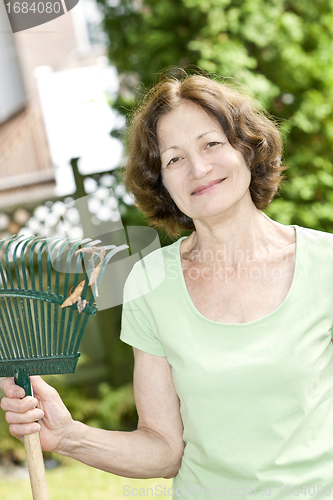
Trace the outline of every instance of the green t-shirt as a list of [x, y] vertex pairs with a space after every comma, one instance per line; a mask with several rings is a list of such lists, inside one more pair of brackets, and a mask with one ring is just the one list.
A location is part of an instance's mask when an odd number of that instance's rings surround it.
[[180, 410], [184, 428], [185, 449], [180, 470], [173, 482], [174, 498], [252, 498], [256, 496], [310, 498], [321, 493], [324, 499], [333, 495], [333, 348], [331, 341], [333, 318], [333, 235], [295, 226], [296, 232], [296, 259], [292, 285], [283, 303], [273, 312], [257, 320], [240, 324], [226, 324], [207, 319], [195, 307], [188, 293], [182, 271], [179, 250], [181, 239], [173, 244], [150, 254], [135, 265], [125, 285], [121, 339], [132, 346], [157, 356], [166, 356], [171, 366], [175, 387], [180, 400]]

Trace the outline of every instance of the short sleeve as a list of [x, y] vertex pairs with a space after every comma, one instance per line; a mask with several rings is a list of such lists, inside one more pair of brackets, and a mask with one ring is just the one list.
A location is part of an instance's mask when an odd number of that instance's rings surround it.
[[123, 305], [120, 340], [136, 348], [151, 354], [159, 356], [166, 356], [161, 342], [156, 335], [157, 327], [149, 303], [149, 292], [144, 291], [146, 283], [142, 283], [146, 278], [139, 261], [134, 267], [127, 279], [124, 288]]

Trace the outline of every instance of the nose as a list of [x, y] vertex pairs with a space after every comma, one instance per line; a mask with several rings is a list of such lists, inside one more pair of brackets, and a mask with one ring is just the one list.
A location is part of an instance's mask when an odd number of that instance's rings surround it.
[[210, 172], [213, 168], [212, 164], [206, 159], [202, 158], [203, 157], [199, 154], [191, 154], [188, 158], [189, 170], [191, 178], [195, 179], [199, 179], [205, 177], [206, 174]]

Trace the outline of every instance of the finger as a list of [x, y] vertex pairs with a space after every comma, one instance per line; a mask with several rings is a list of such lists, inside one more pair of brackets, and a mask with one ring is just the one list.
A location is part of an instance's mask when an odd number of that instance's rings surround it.
[[0, 388], [4, 393], [7, 397], [16, 398], [24, 398], [25, 394], [25, 393], [24, 389], [19, 386], [15, 384], [14, 378], [5, 378], [0, 380]]
[[5, 416], [7, 423], [12, 424], [23, 424], [36, 422], [44, 417], [44, 413], [42, 410], [38, 409], [34, 409], [22, 414], [23, 413], [7, 412]]
[[36, 408], [38, 404], [37, 399], [30, 396], [28, 396], [22, 399], [4, 397], [1, 401], [0, 407], [5, 411], [10, 411], [20, 413], [24, 413], [31, 409]]
[[39, 424], [35, 422], [36, 423], [26, 424], [12, 424], [9, 426], [9, 430], [12, 435], [22, 441], [23, 441], [23, 436], [36, 433], [40, 431], [41, 428]]

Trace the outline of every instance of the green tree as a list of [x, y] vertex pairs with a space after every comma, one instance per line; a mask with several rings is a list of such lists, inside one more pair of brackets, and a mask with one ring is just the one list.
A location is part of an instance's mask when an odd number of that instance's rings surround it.
[[198, 67], [206, 71], [233, 78], [246, 85], [270, 113], [278, 119], [285, 142], [285, 161], [289, 167], [283, 187], [282, 198], [276, 198], [267, 211], [268, 215], [286, 224], [293, 223], [333, 232], [333, 209], [332, 198], [333, 176], [332, 153], [333, 131], [333, 0], [289, 0], [98, 0], [104, 15], [104, 26], [109, 42], [109, 59], [117, 67], [121, 80], [121, 87], [118, 101], [119, 109], [129, 109], [143, 88], [151, 86], [156, 81], [155, 74], [167, 67], [176, 66], [189, 68]]

